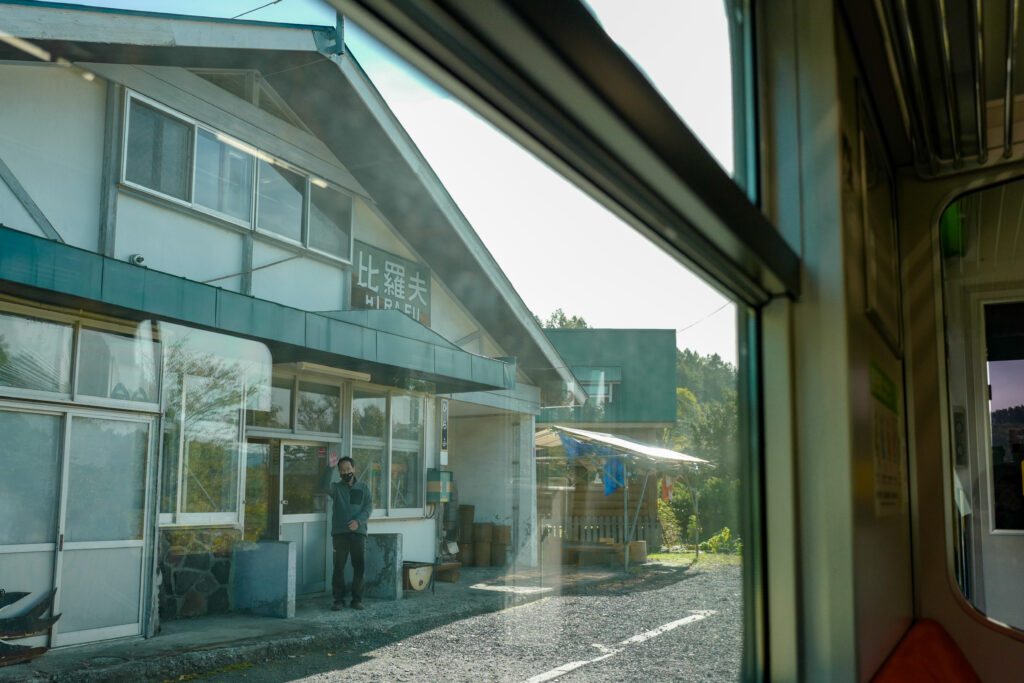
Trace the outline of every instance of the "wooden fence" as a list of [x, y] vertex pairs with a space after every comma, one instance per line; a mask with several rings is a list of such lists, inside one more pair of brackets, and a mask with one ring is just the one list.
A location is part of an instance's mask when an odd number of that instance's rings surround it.
[[[561, 538], [567, 541], [597, 543], [602, 538], [614, 538], [616, 543], [622, 543], [624, 538], [623, 527], [623, 516], [577, 516], [566, 519], [559, 523], [549, 518], [541, 518], [541, 538], [552, 537]], [[643, 540], [647, 542], [648, 552], [657, 552], [662, 542], [662, 533], [660, 523], [656, 517], [640, 516], [632, 533], [632, 540]], [[631, 516], [627, 522], [630, 527], [634, 524]]]

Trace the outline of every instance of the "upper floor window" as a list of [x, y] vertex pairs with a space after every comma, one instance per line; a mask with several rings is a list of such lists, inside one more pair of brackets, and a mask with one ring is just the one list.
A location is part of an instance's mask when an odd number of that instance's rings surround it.
[[190, 201], [190, 151], [192, 147], [192, 127], [154, 108], [133, 99], [131, 106], [130, 123], [126, 147], [125, 180], [184, 201]]
[[129, 99], [124, 150], [124, 182], [239, 226], [255, 229], [269, 236], [285, 240], [344, 261], [351, 261], [353, 198], [321, 178], [312, 175], [251, 145], [204, 126], [183, 115], [133, 94]]

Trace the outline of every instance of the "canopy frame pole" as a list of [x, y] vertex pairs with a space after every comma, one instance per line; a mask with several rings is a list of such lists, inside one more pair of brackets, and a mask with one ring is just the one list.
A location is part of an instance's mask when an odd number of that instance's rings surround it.
[[627, 544], [633, 540], [634, 535], [638, 521], [639, 514], [643, 501], [651, 471], [647, 471], [645, 475], [644, 483], [642, 488], [640, 497], [637, 503], [636, 511], [631, 529], [628, 537]]
[[623, 458], [623, 478], [624, 482], [623, 491], [623, 541], [624, 572], [628, 572], [629, 562], [629, 548], [627, 536], [628, 532], [628, 462]]

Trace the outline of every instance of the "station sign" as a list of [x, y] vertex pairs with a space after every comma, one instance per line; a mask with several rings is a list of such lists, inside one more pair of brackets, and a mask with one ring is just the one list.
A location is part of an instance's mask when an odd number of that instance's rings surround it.
[[431, 272], [427, 266], [355, 240], [354, 245], [352, 283], [352, 308], [366, 310], [396, 310], [425, 325], [430, 325], [430, 290]]

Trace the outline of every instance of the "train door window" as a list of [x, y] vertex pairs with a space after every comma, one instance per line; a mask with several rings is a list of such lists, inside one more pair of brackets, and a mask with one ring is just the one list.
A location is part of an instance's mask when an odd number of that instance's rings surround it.
[[1024, 247], [1020, 217], [1024, 204], [1024, 183], [1017, 181], [978, 191], [960, 198], [945, 211], [939, 228], [942, 255], [950, 413], [952, 524], [955, 541], [954, 571], [964, 596], [981, 612], [1004, 624], [1024, 630], [1024, 599], [1018, 591], [1019, 573], [1015, 568], [1024, 554], [1024, 388], [1024, 281], [1019, 274], [1021, 251]]
[[998, 531], [1024, 531], [1024, 490], [1022, 486], [1022, 468], [1024, 464], [1024, 302], [1004, 303], [984, 305], [985, 337], [989, 398], [991, 445], [991, 482], [992, 529]]

